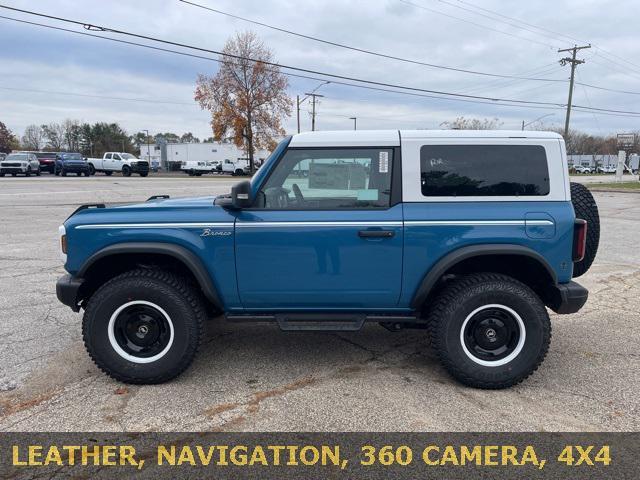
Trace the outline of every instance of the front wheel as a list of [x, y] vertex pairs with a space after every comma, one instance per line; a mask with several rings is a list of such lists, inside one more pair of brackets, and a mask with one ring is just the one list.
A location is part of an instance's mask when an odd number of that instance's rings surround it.
[[124, 167], [123, 165], [122, 172], [123, 176], [127, 177], [131, 176], [131, 170], [129, 166], [125, 165]]
[[114, 379], [127, 383], [140, 384], [150, 384], [163, 383], [176, 377], [190, 365], [199, 347], [205, 316], [205, 309], [201, 297], [187, 281], [170, 273], [160, 270], [138, 269], [117, 276], [98, 289], [88, 303], [83, 320], [83, 339], [89, 354], [99, 368]]
[[500, 389], [510, 387], [523, 381], [537, 369], [546, 355], [550, 343], [551, 329], [549, 317], [544, 305], [537, 295], [527, 286], [508, 276], [491, 273], [482, 273], [465, 276], [449, 284], [436, 299], [430, 310], [428, 322], [432, 344], [444, 366], [452, 376], [462, 383], [472, 387], [487, 389]]
[[140, 175], [138, 176], [142, 177], [146, 177], [148, 176], [148, 172], [143, 172], [138, 174]]
[[89, 174], [91, 175], [95, 175], [96, 171], [95, 172], [95, 167], [91, 164], [89, 164]]

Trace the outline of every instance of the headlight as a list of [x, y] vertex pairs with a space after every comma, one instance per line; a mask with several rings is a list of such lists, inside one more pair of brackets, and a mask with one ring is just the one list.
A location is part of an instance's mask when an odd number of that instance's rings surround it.
[[66, 230], [63, 224], [59, 226], [60, 248], [60, 257], [64, 264], [65, 262], [66, 264], [67, 256], [67, 243]]

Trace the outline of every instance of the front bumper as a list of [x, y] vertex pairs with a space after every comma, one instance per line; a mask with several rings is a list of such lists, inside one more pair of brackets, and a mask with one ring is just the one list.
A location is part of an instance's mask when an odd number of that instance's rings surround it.
[[65, 172], [70, 173], [86, 173], [90, 171], [89, 166], [88, 164], [65, 164], [61, 167], [61, 171], [63, 168]]
[[65, 305], [71, 307], [73, 311], [78, 312], [80, 307], [78, 302], [79, 295], [79, 291], [84, 282], [85, 279], [77, 278], [69, 274], [66, 274], [58, 279], [56, 283], [56, 294], [59, 301]]
[[547, 290], [546, 295], [546, 304], [555, 312], [559, 314], [569, 314], [578, 312], [584, 305], [588, 298], [588, 290], [573, 280], [567, 283], [554, 285]]
[[130, 166], [132, 172], [137, 173], [148, 173], [149, 171], [149, 164], [146, 162], [133, 162]]
[[26, 173], [27, 171], [27, 167], [0, 167], [0, 173]]

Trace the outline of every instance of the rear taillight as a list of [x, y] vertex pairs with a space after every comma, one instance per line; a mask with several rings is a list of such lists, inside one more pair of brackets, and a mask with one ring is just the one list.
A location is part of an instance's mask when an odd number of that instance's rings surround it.
[[573, 253], [572, 258], [574, 262], [580, 262], [584, 258], [586, 250], [587, 226], [587, 221], [582, 219], [576, 219], [574, 224], [573, 245]]

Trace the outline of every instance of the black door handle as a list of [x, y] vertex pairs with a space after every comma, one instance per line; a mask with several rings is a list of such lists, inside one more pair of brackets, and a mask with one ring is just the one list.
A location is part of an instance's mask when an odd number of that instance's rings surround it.
[[392, 238], [396, 233], [392, 230], [360, 230], [357, 235], [362, 238]]

